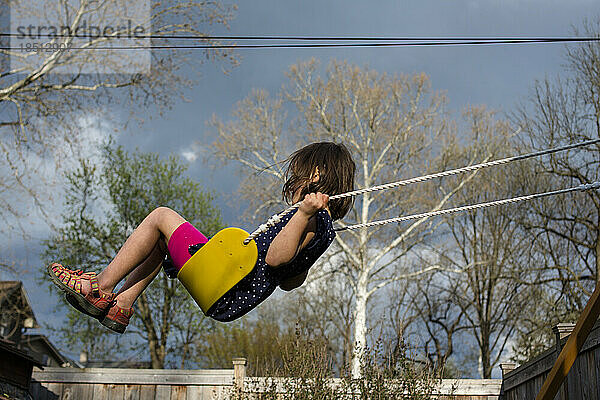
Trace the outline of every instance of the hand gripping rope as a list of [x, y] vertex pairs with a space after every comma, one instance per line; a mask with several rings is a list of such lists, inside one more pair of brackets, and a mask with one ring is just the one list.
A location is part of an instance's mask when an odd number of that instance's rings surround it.
[[[600, 138], [568, 145], [534, 152], [459, 168], [380, 185], [331, 196], [331, 200], [360, 195], [369, 192], [389, 189], [410, 184], [423, 182], [437, 178], [455, 175], [462, 173], [522, 160], [535, 157], [599, 143]], [[600, 188], [600, 181], [564, 189], [527, 195], [448, 209], [433, 211], [366, 223], [352, 225], [334, 229], [340, 231], [381, 225], [394, 222], [399, 222], [471, 210], [513, 203], [576, 191], [582, 191]], [[261, 225], [244, 240], [244, 246], [281, 220], [281, 216], [299, 206], [300, 202], [291, 206], [285, 210], [269, 218], [265, 223]]]

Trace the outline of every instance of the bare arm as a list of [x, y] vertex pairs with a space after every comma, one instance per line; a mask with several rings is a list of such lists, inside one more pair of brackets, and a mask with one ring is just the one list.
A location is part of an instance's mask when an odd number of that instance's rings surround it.
[[316, 212], [327, 207], [329, 196], [319, 193], [312, 193], [307, 195], [300, 205], [298, 210], [290, 220], [273, 240], [269, 247], [265, 260], [268, 265], [276, 268], [291, 261], [301, 249], [307, 245], [314, 236], [316, 227], [316, 221], [313, 217]]

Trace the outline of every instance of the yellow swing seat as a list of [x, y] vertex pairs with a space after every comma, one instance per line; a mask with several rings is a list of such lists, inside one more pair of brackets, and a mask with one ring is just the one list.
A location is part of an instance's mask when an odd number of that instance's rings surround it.
[[246, 246], [242, 243], [249, 235], [245, 230], [238, 228], [230, 227], [220, 231], [198, 250], [183, 266], [178, 273], [177, 277], [206, 315], [212, 305], [228, 291], [253, 270], [257, 260], [258, 252], [256, 244], [252, 239]]

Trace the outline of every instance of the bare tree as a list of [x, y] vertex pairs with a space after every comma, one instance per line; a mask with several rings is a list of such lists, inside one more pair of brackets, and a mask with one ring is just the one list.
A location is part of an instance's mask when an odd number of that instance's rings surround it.
[[[215, 120], [217, 131], [216, 154], [224, 160], [241, 162], [244, 179], [241, 189], [242, 196], [248, 200], [248, 209], [253, 211], [253, 222], [282, 207], [279, 198], [282, 175], [280, 161], [296, 146], [311, 141], [330, 140], [344, 143], [351, 151], [357, 164], [357, 186], [363, 188], [423, 172], [436, 165], [436, 152], [448, 127], [444, 123], [443, 96], [431, 92], [428, 78], [423, 74], [390, 76], [344, 63], [332, 62], [323, 77], [319, 75], [317, 62], [311, 61], [292, 66], [289, 71], [290, 82], [285, 91], [273, 100], [265, 92], [257, 91], [240, 103], [232, 121], [225, 124]], [[339, 251], [342, 259], [337, 269], [348, 277], [354, 297], [352, 317], [354, 350], [352, 369], [353, 376], [360, 376], [360, 363], [366, 347], [367, 323], [367, 304], [373, 295], [391, 283], [424, 274], [426, 270], [412, 270], [405, 257], [434, 231], [437, 225], [431, 220], [425, 219], [405, 225], [390, 225], [338, 234], [333, 251]], [[427, 185], [414, 189], [367, 193], [357, 200], [354, 208], [342, 224], [367, 222], [418, 210], [440, 209], [474, 174], [465, 176], [436, 200], [426, 191]], [[296, 106], [296, 118], [288, 123], [284, 110], [285, 100]], [[440, 267], [429, 266], [427, 272]]]
[[[482, 378], [490, 378], [492, 369], [498, 362], [519, 324], [524, 308], [516, 305], [526, 303], [529, 294], [527, 282], [533, 281], [527, 256], [531, 241], [527, 234], [513, 217], [518, 213], [514, 205], [445, 216], [444, 221], [449, 236], [438, 242], [431, 250], [439, 254], [441, 263], [452, 266], [456, 272], [449, 268], [439, 272], [434, 281], [441, 295], [460, 309], [462, 329], [467, 329], [475, 340], [479, 351], [479, 370]], [[502, 158], [514, 152], [512, 130], [507, 122], [496, 119], [492, 113], [480, 107], [473, 107], [465, 114], [470, 127], [469, 144], [459, 156], [465, 162], [472, 157], [469, 153], [479, 154], [484, 152], [496, 158]], [[483, 171], [454, 196], [453, 202], [460, 204], [473, 204], [521, 194], [525, 189], [519, 172], [524, 166], [517, 164], [509, 165]], [[449, 180], [450, 188], [457, 185]], [[450, 328], [458, 328], [451, 324]]]
[[[538, 267], [545, 272], [537, 284], [542, 285], [545, 294], [537, 305], [538, 311], [530, 313], [529, 322], [519, 331], [517, 352], [522, 360], [550, 345], [552, 338], [550, 327], [557, 322], [572, 321], [584, 307], [594, 287], [600, 280], [599, 268], [600, 238], [600, 192], [593, 190], [571, 195], [567, 198], [549, 198], [533, 204], [529, 214], [522, 217], [521, 224], [530, 231]], [[568, 47], [566, 53], [566, 69], [563, 74], [555, 78], [547, 78], [534, 84], [530, 98], [513, 113], [514, 122], [522, 128], [522, 143], [532, 150], [598, 138], [600, 133], [600, 45], [597, 41], [584, 44]], [[534, 167], [538, 179], [532, 185], [559, 188], [593, 182], [600, 179], [600, 146], [596, 144], [572, 151], [554, 154], [546, 160], [539, 160]], [[600, 23], [583, 23], [584, 34], [594, 37], [599, 37]]]
[[456, 338], [457, 334], [466, 329], [464, 321], [464, 311], [452, 300], [452, 295], [456, 290], [457, 281], [447, 281], [442, 274], [436, 274], [424, 280], [415, 280], [414, 284], [415, 288], [409, 299], [414, 310], [412, 314], [416, 321], [413, 325], [413, 330], [418, 329], [418, 342], [422, 343], [425, 355], [432, 367], [447, 376], [453, 374], [453, 371], [447, 371], [446, 365], [449, 359], [454, 355]]
[[[11, 40], [22, 39], [19, 46], [7, 42], [10, 38], [2, 37], [4, 47], [0, 52], [4, 67], [0, 75], [0, 158], [0, 217], [3, 221], [3, 228], [18, 225], [19, 219], [28, 212], [24, 206], [33, 200], [36, 209], [46, 212], [52, 202], [48, 201], [49, 191], [43, 189], [53, 182], [43, 181], [44, 170], [61, 169], [71, 157], [78, 157], [79, 119], [93, 115], [105, 118], [108, 114], [130, 110], [131, 117], [142, 120], [151, 115], [139, 112], [148, 108], [163, 112], [195, 81], [188, 71], [195, 70], [207, 59], [235, 62], [229, 52], [206, 50], [203, 57], [177, 49], [150, 50], [147, 46], [174, 44], [160, 37], [185, 34], [205, 36], [213, 24], [228, 24], [234, 8], [215, 1], [203, 2], [173, 0], [166, 2], [153, 1], [132, 3], [121, 0], [97, 1], [83, 0], [78, 1], [44, 2], [39, 6], [23, 1], [2, 1], [3, 13], [11, 12], [11, 18], [35, 23], [17, 27]], [[131, 35], [129, 24], [139, 29], [135, 32], [142, 38], [124, 39]], [[121, 50], [109, 50], [115, 46], [130, 46]], [[133, 12], [144, 5], [149, 6], [141, 12]], [[192, 43], [215, 43], [200, 40]]]

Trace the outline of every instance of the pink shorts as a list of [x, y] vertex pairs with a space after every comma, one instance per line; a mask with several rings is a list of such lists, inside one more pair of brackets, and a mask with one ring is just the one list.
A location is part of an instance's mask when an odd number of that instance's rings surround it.
[[171, 236], [168, 243], [168, 250], [174, 266], [179, 270], [187, 262], [191, 256], [188, 249], [190, 245], [194, 245], [200, 243], [206, 243], [209, 239], [188, 222], [186, 222], [177, 227]]

